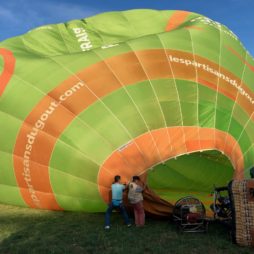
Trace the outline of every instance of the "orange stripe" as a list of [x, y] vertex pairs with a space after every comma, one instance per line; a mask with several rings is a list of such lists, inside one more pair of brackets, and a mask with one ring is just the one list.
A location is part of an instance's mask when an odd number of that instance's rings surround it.
[[[148, 79], [173, 78], [188, 80], [195, 82], [197, 81], [196, 73], [201, 84], [218, 91], [231, 99], [236, 98], [237, 90], [223, 79], [219, 79], [219, 84], [217, 89], [218, 77], [202, 69], [197, 70], [191, 65], [180, 64], [179, 62], [174, 62], [169, 63], [164, 50], [144, 50], [146, 51], [131, 52], [110, 58], [89, 67], [70, 77], [54, 89], [46, 96], [42, 99], [25, 120], [21, 128], [16, 141], [13, 158], [16, 178], [25, 202], [32, 207], [38, 207], [50, 209], [61, 209], [54, 198], [50, 182], [48, 170], [49, 162], [55, 145], [59, 136], [75, 117], [99, 99], [125, 86], [131, 85]], [[159, 155], [153, 142], [151, 142], [149, 149], [141, 144], [134, 143], [130, 144], [132, 147], [129, 151], [133, 158], [126, 153], [126, 158], [128, 158], [128, 164], [132, 165], [136, 160], [140, 162], [138, 164], [142, 169], [146, 165], [152, 165], [157, 160], [159, 156], [165, 156], [162, 150]], [[240, 80], [231, 73], [206, 59], [184, 52], [173, 50], [168, 50], [167, 54], [179, 58], [195, 60], [208, 65], [216, 70], [219, 70], [226, 75], [240, 83]], [[184, 135], [190, 134], [180, 128], [174, 131], [174, 135], [170, 135], [173, 140], [174, 145], [172, 152], [175, 156], [183, 152], [183, 143]], [[237, 102], [250, 116], [253, 111], [253, 106], [244, 96], [240, 96]], [[196, 143], [193, 141], [184, 146], [184, 152], [194, 149], [200, 149], [207, 144], [204, 141]], [[86, 85], [73, 94], [71, 89], [77, 85], [77, 80], [76, 75], [85, 82]], [[54, 109], [53, 113], [49, 114], [42, 127], [38, 121], [50, 108]], [[144, 160], [143, 153], [147, 153], [148, 149], [152, 155]], [[253, 93], [242, 83], [242, 87], [253, 97]], [[64, 95], [66, 98], [58, 106], [59, 98]], [[44, 193], [47, 193], [50, 202], [46, 202]], [[163, 135], [154, 137], [154, 139], [163, 139]], [[169, 140], [165, 139], [165, 143], [164, 146], [169, 145]], [[31, 136], [36, 130], [36, 137]], [[24, 191], [25, 188], [29, 188], [30, 192]], [[36, 179], [41, 179], [43, 174], [43, 182]], [[72, 96], [66, 97], [70, 92]], [[33, 127], [37, 125], [37, 130]]]
[[0, 55], [2, 55], [4, 64], [2, 74], [1, 72], [0, 79], [0, 96], [2, 95], [6, 87], [12, 76], [14, 72], [15, 66], [15, 58], [10, 50], [4, 49], [5, 48], [0, 48]]
[[[153, 154], [154, 147], [152, 142], [150, 133], [146, 133], [136, 138], [135, 141], [142, 150], [147, 161], [149, 161], [149, 165], [140, 164], [138, 160], [128, 168], [125, 167], [123, 157], [127, 159], [129, 155], [135, 157], [136, 151], [130, 152], [133, 148], [132, 144], [128, 145], [125, 149], [121, 151], [122, 156], [119, 156], [119, 151], [115, 151], [103, 164], [100, 169], [97, 180], [100, 193], [105, 202], [108, 202], [108, 194], [113, 180], [112, 176], [117, 175], [121, 175], [123, 181], [128, 182], [133, 175], [142, 175], [146, 174], [148, 170], [157, 164], [180, 155], [186, 154], [202, 150], [218, 150], [222, 152], [230, 158], [235, 166], [235, 172], [234, 179], [243, 179], [243, 160], [238, 164], [238, 158], [243, 157], [242, 152], [238, 144], [234, 138], [225, 132], [210, 128], [194, 127], [183, 127], [174, 127], [164, 128], [152, 131], [152, 134], [156, 141], [156, 145], [160, 152], [162, 161], [158, 160], [158, 157]], [[169, 133], [171, 140], [171, 145], [178, 151], [176, 152], [170, 149], [169, 143], [165, 140], [166, 132]], [[179, 129], [183, 129], [185, 139], [181, 136], [179, 140], [179, 134], [183, 132]], [[235, 145], [234, 156], [232, 154], [232, 149]], [[225, 148], [224, 143], [227, 137], [227, 145]], [[186, 153], [184, 146], [187, 146], [188, 150]], [[197, 131], [200, 135], [196, 135]]]
[[240, 59], [240, 61], [246, 65], [253, 73], [254, 71], [254, 66], [249, 63], [235, 50], [231, 47], [230, 46], [226, 46], [227, 49], [236, 56], [237, 56], [238, 59]]
[[190, 13], [191, 12], [183, 11], [175, 11], [171, 17], [170, 18], [167, 25], [165, 30], [168, 31], [170, 31], [176, 28], [182, 24], [186, 19]]
[[[216, 90], [217, 86], [216, 87], [216, 83], [212, 83], [206, 80], [204, 80], [200, 78], [198, 78], [198, 81], [199, 83], [204, 85], [214, 90]], [[237, 93], [236, 95], [236, 93], [232, 94], [232, 92], [229, 92], [225, 89], [221, 88], [220, 91], [222, 93], [227, 97], [234, 101], [236, 100]]]

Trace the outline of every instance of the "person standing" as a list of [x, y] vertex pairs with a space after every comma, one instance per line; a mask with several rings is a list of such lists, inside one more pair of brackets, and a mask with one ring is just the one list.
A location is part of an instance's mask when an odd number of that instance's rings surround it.
[[250, 170], [250, 175], [253, 180], [254, 177], [254, 168], [253, 166]]
[[128, 199], [134, 210], [135, 222], [135, 224], [137, 227], [141, 227], [145, 225], [145, 215], [143, 203], [143, 197], [142, 193], [144, 189], [144, 185], [141, 181], [139, 176], [133, 176], [132, 181], [129, 185]]
[[115, 209], [119, 209], [126, 225], [129, 227], [131, 226], [131, 225], [127, 212], [123, 203], [123, 192], [126, 188], [126, 185], [122, 184], [121, 181], [121, 177], [118, 175], [117, 174], [114, 178], [114, 182], [111, 186], [112, 194], [112, 199], [111, 204], [110, 202], [106, 211], [105, 218], [105, 229], [110, 229], [110, 218], [113, 210]]

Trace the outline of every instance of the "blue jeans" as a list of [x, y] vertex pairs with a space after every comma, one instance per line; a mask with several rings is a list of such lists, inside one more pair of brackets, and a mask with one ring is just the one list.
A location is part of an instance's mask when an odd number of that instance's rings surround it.
[[122, 203], [117, 206], [113, 205], [113, 203], [111, 202], [108, 207], [105, 215], [105, 226], [110, 226], [110, 217], [112, 213], [113, 210], [115, 209], [119, 209], [126, 225], [130, 224], [130, 221], [128, 215], [124, 206]]

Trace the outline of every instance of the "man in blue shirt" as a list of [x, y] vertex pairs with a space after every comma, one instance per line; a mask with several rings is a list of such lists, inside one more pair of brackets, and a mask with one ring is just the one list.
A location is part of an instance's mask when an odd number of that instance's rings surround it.
[[123, 184], [121, 184], [121, 177], [118, 175], [117, 174], [114, 178], [114, 182], [111, 186], [112, 194], [112, 200], [108, 207], [108, 208], [105, 215], [105, 229], [110, 229], [110, 217], [114, 209], [119, 209], [121, 213], [125, 223], [129, 228], [131, 226], [129, 218], [123, 203], [123, 191], [125, 190], [126, 186]]

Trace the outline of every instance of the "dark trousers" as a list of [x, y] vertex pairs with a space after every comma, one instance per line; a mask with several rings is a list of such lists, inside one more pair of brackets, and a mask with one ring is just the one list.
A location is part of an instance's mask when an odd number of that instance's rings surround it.
[[122, 216], [126, 225], [130, 224], [130, 221], [127, 213], [125, 208], [123, 204], [121, 204], [118, 206], [114, 206], [113, 203], [110, 203], [107, 209], [105, 216], [105, 226], [110, 226], [110, 218], [113, 210], [118, 209], [119, 209]]

